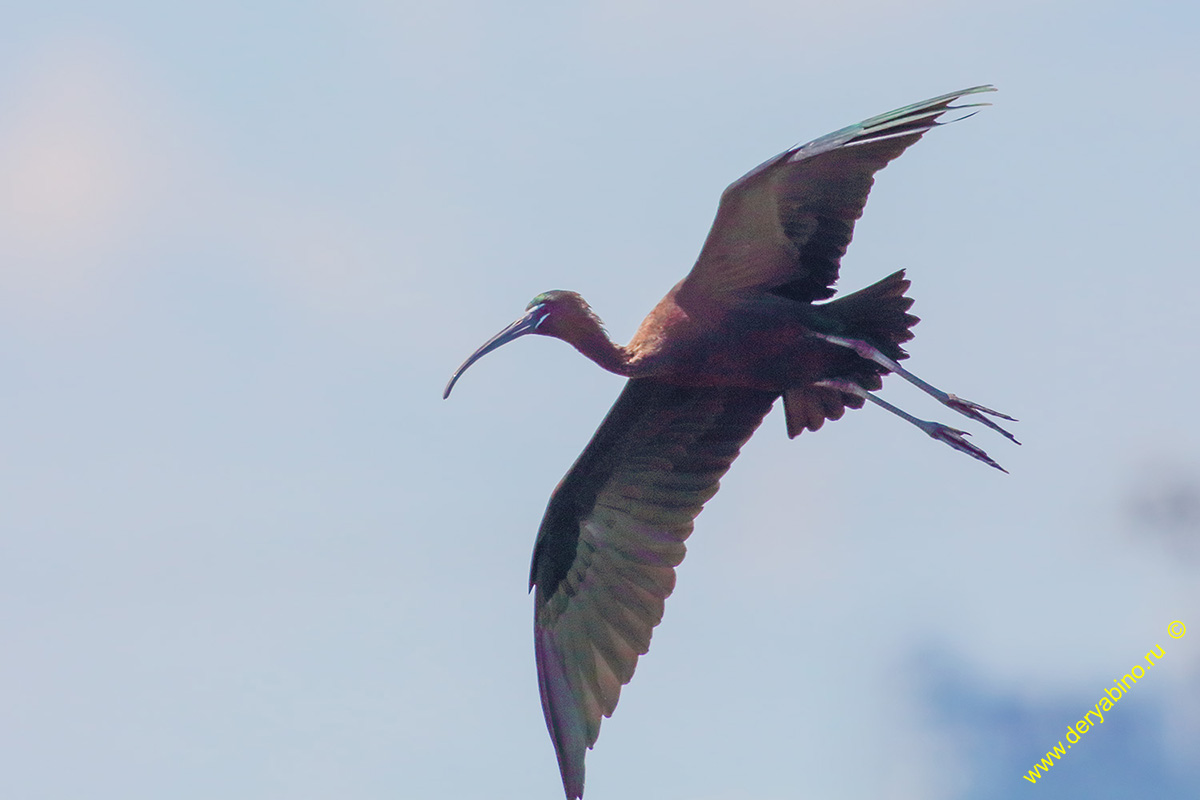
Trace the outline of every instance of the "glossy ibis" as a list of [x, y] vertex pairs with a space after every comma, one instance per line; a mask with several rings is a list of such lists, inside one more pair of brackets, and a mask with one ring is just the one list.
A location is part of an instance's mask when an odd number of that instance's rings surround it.
[[1016, 440], [989, 417], [1012, 418], [935, 388], [898, 365], [917, 318], [909, 314], [908, 281], [901, 270], [862, 290], [832, 301], [838, 269], [877, 172], [930, 130], [948, 110], [987, 104], [950, 105], [960, 97], [994, 90], [982, 85], [898, 109], [790, 149], [756, 167], [724, 190], [713, 225], [691, 272], [651, 311], [627, 346], [614, 344], [580, 294], [551, 290], [534, 298], [520, 317], [474, 352], [450, 378], [444, 397], [475, 360], [522, 335], [534, 333], [563, 339], [605, 369], [630, 379], [585, 450], [553, 492], [536, 538], [530, 576], [535, 595], [535, 650], [542, 706], [569, 800], [583, 797], [585, 750], [596, 742], [602, 717], [610, 716], [660, 620], [696, 516], [718, 489], [718, 482], [776, 400], [783, 397], [788, 436], [794, 437], [871, 401], [919, 427], [925, 433], [996, 468], [1003, 469], [958, 429], [913, 417], [872, 394], [887, 373], [897, 373], [954, 410]]

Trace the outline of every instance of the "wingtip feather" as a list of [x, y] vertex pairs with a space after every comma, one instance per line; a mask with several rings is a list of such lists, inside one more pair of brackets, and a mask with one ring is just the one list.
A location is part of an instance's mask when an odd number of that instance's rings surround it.
[[[986, 102], [951, 105], [953, 101], [966, 96], [980, 93], [997, 91], [993, 85], [986, 84], [938, 96], [884, 113], [826, 135], [788, 151], [785, 155], [787, 161], [798, 161], [824, 151], [833, 149], [906, 136], [919, 136], [936, 126], [949, 123], [938, 122], [936, 118], [952, 110], [988, 106]], [[948, 122], [956, 122], [966, 118], [977, 112], [972, 112]]]
[[567, 800], [581, 800], [584, 786], [586, 743], [586, 725], [572, 695], [562, 658], [554, 642], [552, 633], [535, 625], [535, 653], [542, 705], [546, 723], [552, 738]]

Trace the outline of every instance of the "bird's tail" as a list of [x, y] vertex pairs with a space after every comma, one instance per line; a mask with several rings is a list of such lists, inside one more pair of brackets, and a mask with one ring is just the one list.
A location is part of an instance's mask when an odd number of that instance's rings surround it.
[[905, 295], [911, 284], [905, 277], [905, 270], [900, 270], [863, 289], [822, 305], [821, 310], [841, 323], [842, 335], [865, 340], [894, 360], [908, 358], [901, 345], [913, 338], [912, 327], [919, 321], [918, 317], [907, 313], [914, 301]]
[[[867, 341], [889, 357], [897, 361], [908, 357], [901, 345], [914, 337], [911, 328], [920, 320], [907, 312], [914, 302], [905, 294], [911, 284], [900, 270], [870, 286], [820, 306], [822, 315], [836, 322], [839, 335]], [[859, 408], [865, 403], [861, 398], [829, 388], [811, 384], [786, 390], [783, 394], [788, 435], [793, 438], [805, 430], [818, 430], [826, 419], [836, 420], [842, 418], [846, 407]], [[883, 368], [871, 362], [860, 360], [861, 372], [840, 375], [853, 380], [869, 390], [881, 388]]]

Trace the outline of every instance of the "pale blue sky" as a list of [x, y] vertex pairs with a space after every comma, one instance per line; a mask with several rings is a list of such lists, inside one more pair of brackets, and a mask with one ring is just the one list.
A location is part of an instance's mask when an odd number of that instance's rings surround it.
[[[1011, 476], [988, 469], [872, 407], [789, 442], [778, 411], [769, 416], [700, 518], [662, 627], [588, 760], [587, 798], [969, 800], [1200, 795], [1200, 424], [1196, 421], [1200, 87], [1200, 10], [1192, 3], [636, 2], [603, 3], [107, 3], [49, 2], [8, 8], [0, 32], [0, 674], [0, 797], [19, 799], [559, 798], [562, 790], [538, 703], [525, 577], [544, 503], [619, 391], [621, 382], [554, 340], [526, 339], [479, 362], [444, 403], [440, 390], [459, 361], [545, 289], [580, 290], [621, 341], [694, 260], [724, 185], [775, 152], [879, 112], [981, 82], [998, 85], [992, 109], [932, 134], [881, 174], [841, 273], [847, 291], [907, 267], [919, 317], [909, 367], [938, 385], [1019, 417], [1020, 448], [967, 424]], [[1168, 657], [1035, 788], [1021, 778], [1109, 683], [1159, 643]], [[924, 396], [892, 379], [883, 395], [914, 413], [959, 424]], [[1167, 639], [1173, 619], [1194, 624], [1191, 637]]]

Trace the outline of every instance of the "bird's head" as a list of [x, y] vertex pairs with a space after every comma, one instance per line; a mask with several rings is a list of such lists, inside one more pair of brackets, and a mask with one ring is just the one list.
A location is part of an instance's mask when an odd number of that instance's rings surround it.
[[535, 296], [526, 307], [524, 314], [487, 341], [466, 359], [454, 373], [446, 386], [443, 397], [447, 399], [458, 378], [474, 363], [488, 353], [517, 338], [527, 334], [536, 334], [557, 337], [575, 345], [585, 332], [600, 329], [600, 322], [581, 295], [572, 291], [554, 290]]

